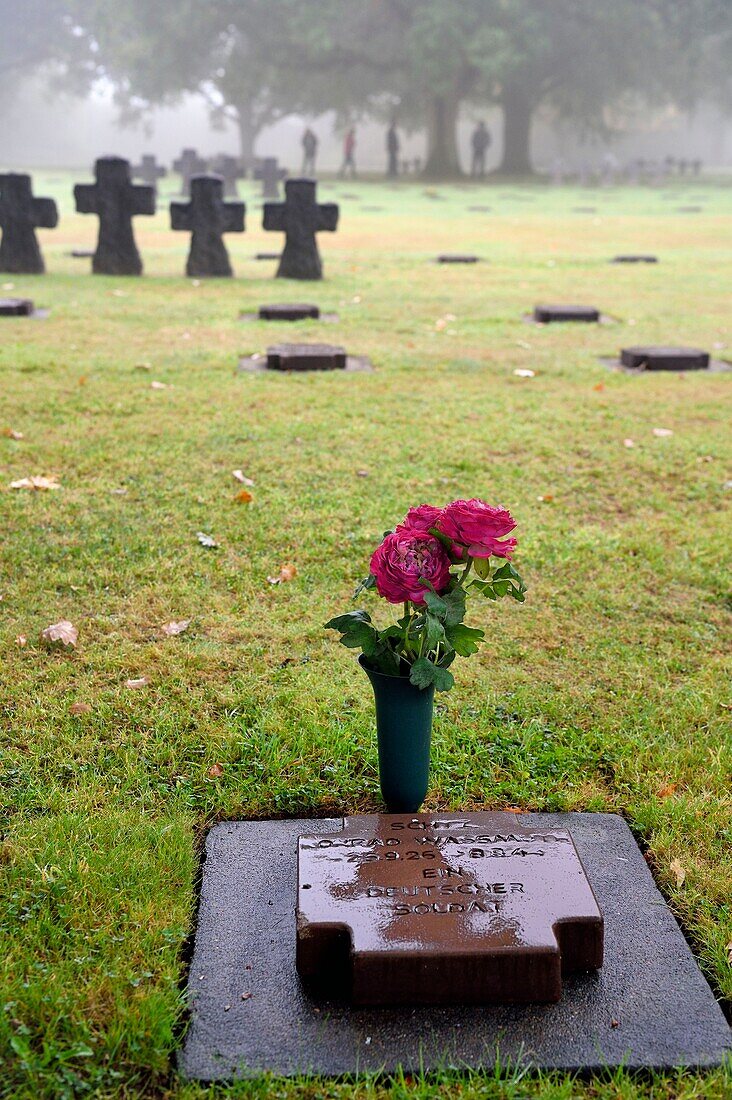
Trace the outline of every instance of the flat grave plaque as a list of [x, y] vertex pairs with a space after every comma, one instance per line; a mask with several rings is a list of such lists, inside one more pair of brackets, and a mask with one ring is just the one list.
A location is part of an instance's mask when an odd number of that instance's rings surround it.
[[281, 253], [277, 252], [259, 252], [255, 254], [255, 260], [262, 261], [279, 261], [281, 257]]
[[635, 264], [640, 263], [644, 263], [653, 264], [658, 262], [657, 256], [650, 254], [622, 254], [613, 258], [611, 262], [616, 264], [625, 263]]
[[700, 349], [680, 347], [643, 346], [637, 346], [621, 349], [620, 362], [625, 367], [637, 370], [655, 370], [678, 371], [708, 369], [710, 365], [710, 354]]
[[345, 347], [323, 344], [282, 344], [267, 348], [267, 368], [271, 370], [288, 371], [343, 370], [347, 365], [347, 355]]
[[0, 316], [8, 316], [12, 317], [21, 316], [32, 316], [34, 312], [33, 300], [18, 298], [0, 298]]
[[600, 311], [594, 307], [566, 304], [540, 304], [535, 306], [533, 316], [535, 322], [544, 324], [554, 322], [600, 322]]
[[[563, 974], [600, 968], [603, 960], [603, 918], [568, 830], [523, 828], [511, 813], [477, 813], [461, 815], [377, 815], [348, 820], [342, 833], [303, 837], [299, 841], [297, 923], [297, 969], [304, 981], [320, 991], [340, 993], [357, 1005], [414, 1004], [548, 1003], [560, 1000]], [[344, 984], [333, 990], [334, 975]]]
[[260, 306], [258, 312], [258, 318], [262, 320], [279, 321], [293, 321], [305, 319], [320, 319], [320, 307], [314, 304], [298, 303], [278, 303]]
[[471, 254], [439, 254], [436, 263], [443, 264], [474, 264], [479, 262], [479, 257]]

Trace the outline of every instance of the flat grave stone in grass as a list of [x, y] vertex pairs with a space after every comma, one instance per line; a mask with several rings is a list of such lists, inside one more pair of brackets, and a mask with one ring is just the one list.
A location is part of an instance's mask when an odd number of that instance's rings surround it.
[[258, 261], [279, 261], [281, 258], [281, 252], [259, 252], [255, 254], [254, 259]]
[[698, 213], [703, 212], [703, 207], [699, 205], [685, 205], [677, 208], [677, 213], [682, 213], [687, 214]]
[[480, 257], [470, 254], [439, 254], [435, 262], [439, 264], [474, 264], [480, 262]]
[[33, 316], [34, 312], [34, 305], [32, 300], [23, 298], [0, 298], [0, 317], [22, 317]]
[[[315, 997], [301, 982], [296, 967], [297, 846], [301, 835], [326, 841], [341, 830], [351, 838], [362, 819], [223, 822], [208, 833], [199, 913], [188, 983], [191, 1018], [179, 1064], [184, 1076], [212, 1082], [270, 1072], [285, 1075], [436, 1070], [449, 1064], [490, 1071], [503, 1064], [600, 1074], [616, 1066], [636, 1070], [720, 1066], [732, 1049], [731, 1031], [626, 823], [617, 815], [580, 813], [511, 815], [516, 833], [533, 830], [543, 835], [559, 830], [570, 832], [604, 919], [605, 939], [603, 969], [564, 975], [561, 1001], [537, 1005], [517, 1004], [478, 1009], [474, 1005], [354, 1006], [341, 999]], [[437, 924], [446, 916], [410, 895], [387, 899], [394, 906], [427, 905], [428, 912], [414, 915]], [[502, 883], [505, 857], [489, 855], [481, 859], [497, 869], [484, 879], [492, 885]], [[441, 834], [440, 821], [458, 815], [418, 816]], [[354, 880], [374, 859], [349, 862]], [[447, 887], [461, 880], [442, 876], [423, 881]], [[414, 841], [415, 863], [432, 863], [419, 854], [428, 846]], [[528, 866], [544, 857], [523, 857]], [[367, 855], [377, 855], [385, 850], [375, 846]], [[476, 839], [476, 849], [493, 850]], [[518, 930], [508, 922], [506, 936]], [[412, 835], [426, 839], [421, 827]]]
[[610, 262], [616, 264], [653, 264], [658, 263], [658, 257], [652, 254], [621, 254], [614, 257]]
[[93, 259], [95, 254], [94, 250], [88, 249], [73, 249], [68, 254], [71, 258], [80, 259]]
[[277, 303], [273, 304], [260, 306], [258, 310], [258, 318], [264, 320], [271, 320], [292, 321], [306, 319], [319, 319], [321, 314], [319, 306], [314, 304], [300, 303]]
[[556, 322], [574, 322], [595, 323], [600, 321], [600, 311], [595, 307], [571, 304], [539, 304], [534, 307], [533, 319], [536, 323], [545, 324]]
[[347, 361], [346, 350], [343, 346], [323, 344], [281, 344], [267, 348], [267, 369], [272, 370], [286, 371], [341, 370], [345, 369]]
[[654, 370], [678, 371], [708, 369], [710, 364], [710, 354], [700, 349], [680, 347], [644, 346], [636, 346], [621, 349], [620, 362], [623, 366], [637, 371]]
[[597, 213], [597, 207], [593, 206], [577, 206], [572, 208], [573, 212], [578, 213], [592, 214]]

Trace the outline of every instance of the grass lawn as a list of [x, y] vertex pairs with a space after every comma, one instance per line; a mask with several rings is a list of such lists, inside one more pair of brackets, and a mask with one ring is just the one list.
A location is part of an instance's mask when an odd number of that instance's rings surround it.
[[[321, 624], [344, 609], [380, 535], [412, 505], [477, 495], [509, 507], [519, 521], [517, 565], [529, 586], [527, 603], [479, 606], [469, 621], [489, 630], [483, 653], [456, 666], [457, 689], [438, 700], [429, 809], [611, 810], [627, 818], [719, 998], [732, 1001], [730, 595], [731, 373], [631, 377], [607, 370], [597, 359], [633, 343], [695, 344], [731, 358], [732, 190], [696, 181], [670, 188], [587, 192], [537, 187], [438, 187], [432, 195], [419, 184], [329, 183], [319, 197], [341, 201], [341, 229], [320, 237], [327, 281], [314, 285], [273, 282], [274, 264], [252, 260], [256, 250], [280, 249], [281, 236], [262, 232], [257, 192], [247, 183], [248, 232], [227, 238], [237, 279], [196, 285], [182, 276], [189, 235], [169, 232], [166, 210], [135, 222], [147, 274], [141, 279], [94, 278], [69, 249], [94, 246], [97, 219], [72, 213], [70, 174], [36, 177], [36, 194], [55, 193], [63, 207], [59, 229], [41, 233], [49, 275], [0, 279], [52, 312], [46, 320], [0, 320], [0, 434], [0, 458], [1, 783], [2, 801], [0, 1095], [10, 1097], [402, 1097], [723, 1099], [732, 1087], [724, 1072], [581, 1083], [565, 1078], [457, 1076], [352, 1083], [260, 1081], [217, 1091], [179, 1081], [172, 1060], [185, 1028], [183, 985], [204, 833], [215, 819], [370, 812], [379, 808], [371, 688], [349, 654]], [[376, 364], [372, 374], [236, 374], [237, 358], [284, 339], [339, 341]], [[237, 315], [266, 301], [312, 300], [340, 314], [339, 325], [241, 323]], [[614, 320], [608, 325], [525, 325], [521, 315], [541, 300], [595, 303]], [[60, 654], [40, 646], [40, 630], [65, 617], [79, 629], [77, 650]], [[438, 251], [474, 250], [488, 262], [450, 269], [428, 262]], [[11, 481], [35, 475], [58, 477], [59, 491], [10, 490]], [[607, 259], [626, 251], [656, 252], [659, 265], [611, 266]], [[251, 504], [239, 501], [235, 468], [255, 481]], [[267, 580], [289, 562], [298, 574], [276, 587]], [[187, 632], [166, 638], [163, 624], [191, 619]], [[201, 546], [197, 533], [212, 535], [219, 548]]]

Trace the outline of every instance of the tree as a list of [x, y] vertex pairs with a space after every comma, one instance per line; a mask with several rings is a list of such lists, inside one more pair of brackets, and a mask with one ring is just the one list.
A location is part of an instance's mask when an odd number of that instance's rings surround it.
[[23, 81], [43, 68], [57, 76], [64, 74], [68, 79], [72, 70], [77, 81], [84, 70], [89, 71], [89, 58], [86, 46], [74, 22], [69, 4], [61, 0], [0, 0], [0, 102], [7, 108], [14, 94]]

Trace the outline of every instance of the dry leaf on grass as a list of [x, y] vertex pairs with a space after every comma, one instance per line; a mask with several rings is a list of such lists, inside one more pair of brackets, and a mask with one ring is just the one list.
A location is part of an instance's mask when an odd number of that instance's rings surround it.
[[664, 799], [671, 797], [676, 792], [678, 784], [674, 783], [669, 783], [661, 788], [658, 792], [657, 798]]
[[203, 532], [198, 532], [196, 537], [201, 545], [207, 548], [217, 548], [219, 545], [213, 537]]
[[24, 433], [14, 430], [9, 427], [6, 427], [3, 432], [3, 435], [11, 439], [18, 441], [24, 439]]
[[598, 383], [593, 386], [593, 390], [596, 392], [603, 392], [605, 389], [605, 384], [603, 383]]
[[676, 878], [676, 883], [677, 887], [680, 887], [684, 884], [686, 876], [686, 870], [678, 859], [673, 859], [670, 864], [670, 869]]
[[251, 502], [254, 498], [252, 493], [251, 493], [246, 489], [241, 489], [236, 495], [235, 499], [237, 502], [246, 504]]
[[297, 575], [297, 570], [295, 565], [291, 563], [287, 563], [281, 567], [278, 575], [266, 577], [268, 581], [271, 585], [275, 585], [290, 581]]
[[625, 438], [623, 441], [623, 446], [629, 449], [634, 447], [635, 443], [633, 439], [629, 438]]
[[169, 637], [171, 637], [179, 635], [186, 631], [190, 624], [191, 620], [181, 620], [179, 621], [171, 621], [163, 625], [162, 630], [163, 634]]
[[727, 955], [727, 959], [728, 963], [732, 966], [732, 941], [726, 944], [725, 950]]
[[219, 763], [215, 763], [212, 767], [209, 768], [207, 773], [210, 778], [219, 778], [223, 775], [224, 771], [223, 765]]
[[359, 469], [357, 472], [357, 476], [362, 478], [366, 478], [370, 476], [369, 471], [365, 469]]
[[11, 489], [26, 489], [40, 491], [61, 489], [61, 485], [55, 477], [33, 476], [15, 481], [11, 483]]
[[669, 429], [657, 427], [658, 428], [653, 428], [653, 435], [658, 438], [664, 438], [669, 437], [673, 435], [673, 431]]
[[248, 487], [254, 487], [255, 483], [252, 479], [244, 475], [243, 470], [237, 469], [232, 471], [232, 476], [239, 482]]
[[149, 679], [143, 676], [139, 678], [129, 679], [125, 681], [125, 687], [132, 689], [138, 689], [147, 686], [149, 683]]
[[153, 380], [150, 385], [150, 388], [154, 390], [163, 390], [171, 387], [167, 384], [163, 383], [159, 381]]
[[41, 638], [46, 645], [53, 646], [57, 646], [61, 648], [75, 648], [78, 638], [78, 631], [69, 620], [60, 620], [59, 622], [50, 625], [42, 631]]
[[69, 713], [75, 716], [92, 713], [92, 707], [88, 703], [80, 702], [74, 702], [69, 708]]
[[21, 634], [17, 636], [15, 640], [16, 644], [19, 648], [23, 648], [27, 646], [27, 637]]
[[526, 368], [518, 368], [513, 371], [514, 376], [525, 378], [532, 378], [536, 376], [536, 372], [530, 369]]

